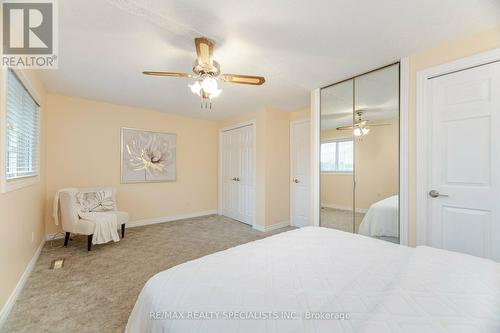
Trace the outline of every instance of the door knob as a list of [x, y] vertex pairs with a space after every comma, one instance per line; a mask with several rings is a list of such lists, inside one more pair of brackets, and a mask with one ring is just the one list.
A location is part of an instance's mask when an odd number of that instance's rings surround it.
[[294, 178], [293, 181], [295, 183], [300, 183], [300, 181], [296, 178]]
[[433, 198], [436, 198], [441, 196], [442, 197], [449, 197], [449, 195], [448, 194], [440, 193], [440, 192], [436, 190], [432, 190], [429, 192], [429, 196]]
[[234, 181], [237, 181], [237, 178], [235, 177], [231, 179]]
[[238, 181], [239, 183], [240, 179], [239, 176], [238, 178], [237, 176], [236, 181]]

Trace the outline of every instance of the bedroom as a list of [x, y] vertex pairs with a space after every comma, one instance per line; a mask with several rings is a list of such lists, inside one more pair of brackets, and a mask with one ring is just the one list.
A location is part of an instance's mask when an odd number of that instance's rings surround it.
[[[500, 95], [500, 4], [496, 1], [347, 2], [343, 1], [258, 1], [250, 3], [183, 1], [48, 1], [50, 21], [43, 6], [34, 7], [33, 21], [26, 27], [16, 1], [2, 1], [3, 59], [24, 59], [39, 51], [7, 52], [25, 43], [52, 47], [41, 59], [57, 59], [55, 64], [1, 67], [0, 89], [0, 332], [65, 332], [308, 331], [370, 332], [381, 331], [500, 331], [500, 287], [498, 283], [500, 252], [499, 177], [498, 114]], [[102, 212], [80, 212], [86, 195], [107, 197], [113, 209]], [[98, 238], [96, 226], [117, 225], [108, 231], [116, 242]], [[142, 74], [146, 71], [179, 72], [186, 77], [160, 77]], [[149, 161], [136, 151], [143, 142], [157, 142], [147, 150]], [[341, 139], [322, 135], [326, 125], [331, 132], [343, 126]], [[368, 220], [367, 216], [383, 212], [385, 199], [393, 198], [387, 214]], [[371, 77], [379, 71], [393, 70], [381, 83]], [[444, 119], [434, 117], [433, 110], [450, 107]], [[324, 184], [325, 177], [342, 181], [345, 186]], [[51, 23], [51, 36], [34, 26]], [[219, 318], [190, 319], [211, 312]], [[328, 170], [321, 168], [323, 143]], [[342, 165], [338, 156], [341, 149], [347, 152]], [[332, 226], [323, 216], [329, 208]], [[328, 106], [342, 100], [340, 109]], [[188, 313], [191, 318], [171, 318]], [[369, 226], [363, 235], [360, 225]]]

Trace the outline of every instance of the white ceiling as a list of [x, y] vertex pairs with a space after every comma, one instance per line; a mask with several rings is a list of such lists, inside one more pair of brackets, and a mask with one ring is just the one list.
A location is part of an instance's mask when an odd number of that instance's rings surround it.
[[[288, 111], [297, 110], [309, 106], [309, 89], [320, 87], [395, 61], [402, 57], [444, 41], [500, 24], [500, 0], [381, 0], [377, 1], [345, 0], [317, 0], [313, 1], [269, 0], [238, 1], [216, 0], [207, 1], [193, 0], [59, 0], [59, 70], [42, 70], [42, 78], [48, 90], [52, 92], [198, 117], [219, 118], [265, 107], [272, 107]], [[195, 55], [193, 38], [203, 35], [216, 40], [215, 58], [221, 65], [222, 72], [265, 76], [268, 82], [259, 87], [222, 83], [223, 93], [215, 101], [212, 111], [200, 111], [199, 100], [187, 87], [190, 79], [146, 77], [141, 74], [142, 70], [176, 71], [187, 72], [191, 70]]]
[[324, 130], [353, 124], [353, 110], [364, 112], [361, 119], [376, 122], [399, 117], [399, 65], [394, 65], [380, 70], [363, 75], [352, 80], [347, 81], [325, 88], [321, 90], [321, 128]]

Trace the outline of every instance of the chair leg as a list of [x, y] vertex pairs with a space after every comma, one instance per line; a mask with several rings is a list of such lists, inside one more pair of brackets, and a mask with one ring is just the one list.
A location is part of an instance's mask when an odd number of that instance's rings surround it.
[[92, 243], [93, 234], [89, 235], [88, 236], [88, 243], [87, 245], [88, 251], [91, 251], [91, 247]]
[[121, 230], [122, 238], [124, 238], [125, 230], [125, 224], [121, 224]]
[[64, 247], [67, 247], [70, 236], [70, 232], [66, 232], [65, 234]]

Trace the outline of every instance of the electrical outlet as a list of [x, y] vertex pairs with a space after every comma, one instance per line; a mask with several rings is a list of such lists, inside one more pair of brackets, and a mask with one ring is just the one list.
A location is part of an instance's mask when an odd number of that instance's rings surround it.
[[51, 264], [50, 269], [54, 270], [55, 269], [59, 269], [64, 267], [65, 258], [60, 258], [52, 260]]
[[31, 234], [31, 240], [33, 244], [34, 242], [35, 236], [33, 230]]

